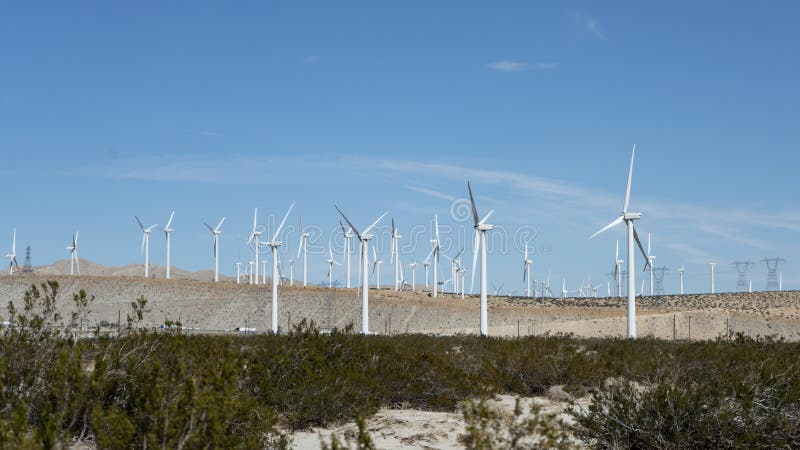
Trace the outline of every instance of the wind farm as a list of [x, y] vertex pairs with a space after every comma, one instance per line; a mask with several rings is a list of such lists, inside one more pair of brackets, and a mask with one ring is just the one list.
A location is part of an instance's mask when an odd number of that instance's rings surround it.
[[0, 448], [343, 448], [484, 449], [488, 448], [800, 448], [800, 206], [796, 201], [799, 128], [796, 47], [800, 6], [787, 2], [721, 8], [705, 4], [633, 4], [386, 2], [213, 4], [116, 5], [100, 8], [53, 3], [41, 9], [22, 3], [3, 8], [4, 68], [0, 85], [0, 137], [6, 193], [0, 213], [0, 332]]

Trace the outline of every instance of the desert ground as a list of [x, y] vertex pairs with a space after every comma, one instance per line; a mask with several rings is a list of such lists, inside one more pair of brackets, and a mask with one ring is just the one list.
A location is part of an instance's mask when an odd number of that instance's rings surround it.
[[[149, 312], [145, 318], [145, 325], [156, 327], [168, 320], [180, 321], [184, 328], [197, 332], [230, 332], [240, 327], [253, 328], [258, 332], [266, 331], [271, 311], [271, 286], [242, 284], [229, 281], [216, 283], [191, 279], [148, 279], [130, 276], [73, 276], [38, 273], [34, 275], [0, 276], [0, 299], [4, 305], [11, 301], [20, 307], [26, 288], [50, 280], [57, 280], [61, 286], [58, 304], [65, 318], [72, 309], [71, 295], [82, 289], [95, 298], [91, 305], [88, 326], [99, 325], [112, 327], [124, 322], [132, 301], [141, 296], [147, 298]], [[800, 292], [757, 292], [647, 297], [637, 297], [637, 324], [639, 336], [651, 336], [664, 339], [713, 339], [733, 333], [743, 333], [749, 336], [773, 336], [792, 341], [800, 340]], [[489, 297], [489, 335], [509, 337], [549, 333], [569, 333], [582, 337], [616, 337], [625, 335], [625, 299], [615, 298], [534, 299], [519, 297]], [[370, 289], [370, 330], [382, 334], [411, 333], [445, 334], [478, 333], [479, 301], [477, 296], [462, 297], [445, 293], [434, 299], [428, 292], [397, 292], [387, 289]], [[361, 330], [361, 296], [357, 289], [327, 289], [316, 286], [300, 287], [296, 281], [294, 286], [281, 286], [279, 294], [279, 322], [283, 331], [305, 319], [321, 326], [342, 328], [352, 323], [356, 330]]]

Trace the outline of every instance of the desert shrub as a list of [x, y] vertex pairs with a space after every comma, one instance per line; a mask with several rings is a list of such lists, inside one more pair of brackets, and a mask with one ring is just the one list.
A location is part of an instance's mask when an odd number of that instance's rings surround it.
[[[133, 300], [126, 327], [115, 338], [77, 332], [94, 298], [85, 292], [71, 295], [77, 311], [65, 323], [57, 312], [59, 284], [50, 282], [29, 288], [19, 306], [9, 305], [9, 326], [0, 338], [0, 448], [55, 448], [77, 440], [94, 439], [101, 448], [159, 447], [178, 448], [287, 448], [290, 444], [285, 432], [371, 416], [379, 407], [401, 407], [455, 412], [462, 401], [495, 394], [540, 395], [555, 384], [575, 395], [595, 394], [595, 403], [585, 411], [579, 411], [575, 434], [599, 448], [781, 447], [798, 447], [800, 380], [795, 374], [800, 356], [800, 344], [739, 336], [714, 342], [668, 342], [651, 339], [574, 339], [568, 336], [543, 336], [509, 339], [468, 336], [435, 337], [426, 335], [362, 336], [349, 328], [322, 335], [314, 324], [299, 323], [286, 335], [205, 336], [147, 332], [138, 328], [148, 311], [145, 297]], [[530, 424], [513, 424], [512, 434], [526, 434]], [[489, 420], [478, 408], [469, 420]]]

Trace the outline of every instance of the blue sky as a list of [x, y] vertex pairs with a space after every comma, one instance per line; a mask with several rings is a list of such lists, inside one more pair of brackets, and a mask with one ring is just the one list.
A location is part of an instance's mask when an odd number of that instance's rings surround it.
[[[267, 213], [282, 215], [292, 200], [304, 221], [319, 227], [313, 239], [310, 280], [324, 278], [328, 234], [336, 223], [335, 202], [359, 224], [366, 224], [388, 208], [405, 234], [417, 236], [403, 245], [405, 262], [426, 257], [429, 239], [411, 231], [429, 226], [435, 212], [448, 230], [472, 238], [468, 222], [452, 216], [472, 179], [480, 210], [495, 209], [492, 222], [502, 227], [489, 258], [491, 283], [516, 292], [522, 290], [519, 231], [537, 230], [532, 246], [536, 280], [550, 267], [554, 288], [565, 276], [572, 290], [588, 276], [604, 284], [613, 265], [614, 240], [625, 239], [622, 228], [588, 242], [587, 237], [619, 214], [631, 145], [638, 144], [631, 206], [645, 215], [638, 225], [641, 234], [652, 232], [656, 264], [671, 267], [664, 283], [668, 292], [677, 289], [677, 268], [684, 263], [690, 292], [708, 289], [708, 260], [719, 260], [719, 289], [735, 289], [732, 261], [784, 256], [784, 288], [800, 288], [800, 265], [797, 261], [800, 207], [796, 204], [800, 90], [797, 86], [800, 5], [793, 2], [685, 2], [656, 4], [637, 2], [355, 2], [237, 2], [236, 6], [196, 2], [116, 4], [57, 2], [0, 6], [0, 144], [6, 192], [0, 217], [0, 251], [7, 252], [12, 228], [17, 227], [19, 247], [32, 245], [35, 265], [63, 258], [73, 229], [81, 230], [80, 256], [105, 264], [120, 265], [141, 262], [136, 214], [148, 223], [163, 223], [174, 208], [173, 263], [191, 270], [213, 267], [210, 233], [201, 224], [227, 217], [221, 239], [222, 271], [232, 274], [236, 258], [249, 259], [245, 239], [256, 206], [263, 222]], [[155, 233], [150, 246], [154, 263], [163, 263], [163, 235]], [[297, 251], [297, 229], [289, 228], [283, 238], [290, 254]], [[756, 289], [765, 285], [763, 262], [750, 271]], [[447, 254], [464, 244], [450, 239]], [[383, 280], [390, 280], [390, 265], [385, 263]], [[389, 251], [387, 228], [381, 246]]]

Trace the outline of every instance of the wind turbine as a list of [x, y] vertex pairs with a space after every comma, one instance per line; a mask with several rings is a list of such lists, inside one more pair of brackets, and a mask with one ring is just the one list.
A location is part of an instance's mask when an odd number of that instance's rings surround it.
[[563, 300], [564, 299], [566, 299], [568, 294], [568, 290], [566, 288], [566, 282], [565, 278], [562, 278], [562, 289], [561, 291]]
[[453, 293], [457, 295], [458, 283], [458, 278], [457, 274], [459, 266], [460, 256], [463, 251], [463, 248], [452, 258], [447, 255], [444, 255], [451, 261], [451, 276]]
[[400, 291], [400, 276], [401, 268], [399, 258], [399, 239], [402, 237], [399, 233], [399, 229], [395, 225], [394, 219], [392, 219], [391, 254], [390, 264], [392, 261], [395, 265], [395, 291]]
[[[217, 282], [219, 281], [219, 243], [218, 238], [221, 233], [221, 227], [224, 221], [225, 221], [225, 217], [223, 217], [215, 228], [213, 228], [205, 222], [204, 225], [212, 232], [213, 238], [213, 253], [215, 260], [215, 266], [214, 281]], [[237, 285], [239, 282], [239, 265], [241, 264], [237, 261]]]
[[302, 221], [302, 217], [300, 215], [300, 241], [298, 249], [297, 258], [300, 258], [301, 250], [303, 254], [303, 287], [307, 287], [307, 240], [311, 233], [305, 233]]
[[16, 259], [16, 230], [14, 227], [13, 231], [12, 244], [12, 248], [11, 253], [5, 255], [9, 260], [9, 274], [13, 276], [13, 268], [16, 264], [18, 271], [19, 269], [18, 263]]
[[624, 260], [620, 259], [619, 252], [619, 240], [617, 240], [616, 243], [615, 269], [614, 273], [615, 283], [616, 283], [617, 297], [622, 297], [622, 265], [624, 262]]
[[381, 273], [380, 267], [382, 263], [382, 259], [378, 258], [376, 252], [374, 245], [372, 248], [374, 261], [373, 266], [372, 274], [376, 279], [376, 289], [380, 289], [380, 271]]
[[271, 329], [273, 333], [278, 334], [278, 285], [280, 278], [278, 270], [278, 249], [282, 244], [282, 242], [278, 240], [281, 230], [294, 206], [294, 203], [292, 203], [286, 213], [276, 230], [271, 240], [267, 243], [270, 247], [272, 251], [273, 266], [272, 275], [272, 294], [271, 317]]
[[471, 187], [469, 182], [467, 182], [470, 199], [475, 231], [473, 241], [473, 261], [472, 266], [471, 289], [474, 285], [475, 271], [479, 249], [481, 257], [480, 290], [480, 334], [484, 336], [488, 336], [488, 315], [487, 292], [487, 272], [486, 249], [487, 241], [486, 236], [486, 232], [493, 229], [493, 225], [485, 223], [494, 211], [492, 210], [482, 219], [479, 218]]
[[294, 278], [293, 276], [295, 259], [289, 259], [290, 269], [290, 275], [289, 280], [290, 286], [294, 286]]
[[526, 286], [526, 297], [530, 298], [531, 296], [530, 269], [530, 265], [534, 262], [528, 258], [528, 245], [529, 241], [525, 241], [525, 246], [523, 264], [523, 281]]
[[351, 233], [352, 229], [347, 229], [347, 231], [341, 221], [339, 221], [340, 226], [344, 236], [344, 255], [346, 270], [346, 288], [351, 288], [350, 275], [351, 259], [350, 255], [351, 251], [351, 247], [350, 242], [352, 237]]
[[439, 258], [440, 248], [440, 244], [438, 224], [438, 214], [435, 214], [435, 239], [430, 241], [432, 245], [433, 250], [433, 297], [436, 298], [437, 296], [437, 289], [438, 267], [437, 269]]
[[254, 271], [251, 270], [251, 275], [249, 278], [249, 284], [258, 284], [259, 274], [258, 272], [259, 268], [258, 269], [260, 247], [259, 238], [262, 233], [262, 231], [258, 229], [257, 222], [257, 208], [255, 208], [254, 213], [253, 226], [249, 237], [247, 242], [249, 243], [254, 242], [255, 259], [254, 264]]
[[434, 248], [432, 248], [425, 260], [422, 262], [423, 268], [424, 266], [425, 278], [425, 288], [428, 289], [429, 287], [429, 277], [428, 268], [430, 264], [430, 259], [433, 254], [434, 250]]
[[412, 261], [409, 265], [410, 271], [411, 269], [412, 281], [411, 285], [412, 291], [413, 292], [415, 292], [416, 288], [416, 283], [415, 278], [417, 263], [416, 261]]
[[636, 243], [645, 259], [646, 263], [645, 269], [649, 266], [649, 262], [636, 232], [634, 225], [634, 221], [641, 218], [641, 213], [628, 212], [628, 210], [635, 153], [635, 146], [634, 144], [632, 152], [623, 207], [622, 212], [619, 217], [603, 228], [591, 236], [590, 239], [623, 222], [624, 221], [627, 227], [627, 247], [628, 281], [627, 304], [627, 336], [632, 339], [636, 339], [636, 318], [635, 291], [634, 242]]
[[143, 233], [142, 245], [141, 247], [143, 252], [145, 256], [145, 261], [144, 274], [145, 278], [149, 278], [149, 237], [152, 230], [156, 228], [158, 224], [155, 224], [147, 228], [145, 228], [141, 221], [135, 215], [135, 218], [141, 229]]
[[684, 293], [684, 277], [685, 267], [682, 265], [679, 270], [680, 278], [680, 294], [683, 295]]
[[338, 265], [342, 264], [338, 262], [333, 259], [332, 248], [330, 242], [329, 243], [329, 258], [327, 262], [328, 264], [328, 280], [329, 282], [328, 287], [331, 288], [332, 286], [332, 278], [333, 266], [334, 264]]
[[654, 268], [653, 263], [657, 256], [651, 254], [651, 235], [649, 231], [648, 233], [647, 259], [649, 264], [650, 270], [650, 296], [654, 296]]
[[240, 284], [240, 270], [241, 262], [239, 261], [238, 260], [235, 264], [236, 268], [237, 278], [237, 284]]
[[715, 267], [717, 263], [716, 261], [711, 261], [713, 262], [709, 262], [709, 263], [711, 270], [711, 294], [715, 294]]
[[369, 334], [369, 308], [368, 285], [368, 243], [374, 236], [368, 232], [384, 217], [388, 214], [388, 211], [384, 213], [361, 233], [357, 229], [337, 206], [334, 206], [355, 233], [360, 242], [360, 251], [362, 290], [362, 334]]
[[175, 211], [172, 211], [166, 226], [161, 229], [165, 232], [166, 242], [166, 279], [170, 279], [170, 236], [172, 231], [175, 231], [170, 227], [174, 216]]
[[80, 276], [80, 270], [77, 250], [78, 236], [77, 230], [73, 235], [72, 240], [72, 244], [65, 249], [70, 251], [70, 275], [74, 275], [75, 270], [74, 270], [77, 265], [77, 272]]

